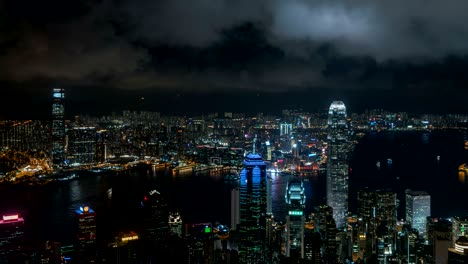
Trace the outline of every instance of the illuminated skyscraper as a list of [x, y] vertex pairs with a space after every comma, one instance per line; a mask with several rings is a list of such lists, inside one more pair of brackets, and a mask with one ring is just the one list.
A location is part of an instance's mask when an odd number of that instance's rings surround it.
[[286, 219], [286, 257], [292, 257], [295, 259], [304, 259], [304, 233], [305, 219], [304, 215], [305, 203], [306, 196], [302, 180], [298, 179], [292, 179], [288, 184], [285, 196], [288, 212]]
[[63, 165], [65, 158], [65, 105], [64, 107], [65, 99], [65, 93], [64, 89], [60, 88], [54, 88], [52, 96], [52, 124], [51, 128], [52, 144], [52, 160], [53, 164], [59, 166]]
[[292, 128], [292, 124], [284, 123], [282, 124], [280, 124], [280, 144], [281, 148], [280, 148], [283, 153], [290, 153], [291, 151], [292, 146], [291, 141]]
[[292, 124], [285, 123], [281, 123], [283, 124], [280, 124], [280, 136], [285, 135], [291, 135], [292, 129]]
[[7, 215], [3, 215], [0, 219], [0, 263], [14, 263], [16, 256], [20, 255], [24, 240], [24, 219], [20, 215], [16, 214], [9, 214]]
[[326, 183], [327, 199], [327, 205], [333, 208], [333, 217], [336, 223], [337, 228], [342, 228], [345, 224], [345, 220], [348, 210], [348, 195], [349, 191], [348, 178], [348, 130], [346, 108], [343, 102], [339, 101], [333, 101], [329, 109], [328, 120], [328, 130], [327, 141], [328, 145], [327, 150], [327, 179]]
[[267, 195], [267, 186], [266, 165], [259, 154], [248, 154], [243, 163], [244, 167], [240, 173], [240, 216], [239, 235], [240, 239], [239, 248], [239, 257], [241, 263], [261, 263], [267, 260], [267, 254], [265, 245], [266, 239]]
[[358, 211], [360, 215], [365, 219], [363, 220], [371, 226], [368, 227], [374, 231], [384, 220], [387, 227], [392, 230], [396, 230], [397, 208], [397, 200], [396, 193], [389, 191], [380, 190], [374, 191], [365, 189], [358, 191], [357, 195], [358, 207]]
[[78, 259], [83, 262], [89, 261], [89, 262], [97, 260], [96, 259], [96, 214], [93, 209], [88, 206], [82, 206], [75, 211], [76, 218], [78, 223], [77, 234], [77, 241]]
[[406, 197], [406, 219], [407, 223], [411, 225], [413, 228], [418, 230], [420, 236], [427, 237], [426, 231], [426, 227], [427, 217], [431, 215], [431, 199], [430, 195], [426, 192], [422, 191], [417, 191], [407, 190], [405, 191]]

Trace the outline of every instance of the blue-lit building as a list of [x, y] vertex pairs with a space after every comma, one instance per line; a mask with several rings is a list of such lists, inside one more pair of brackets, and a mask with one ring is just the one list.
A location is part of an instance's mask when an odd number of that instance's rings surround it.
[[57, 166], [61, 166], [65, 160], [65, 92], [63, 88], [54, 88], [52, 95], [52, 122], [51, 129], [52, 143], [52, 147], [51, 151], [53, 164]]
[[348, 211], [349, 179], [348, 166], [348, 131], [346, 107], [342, 101], [334, 101], [329, 108], [327, 134], [327, 179], [326, 183], [327, 201], [327, 205], [333, 208], [333, 217], [336, 223], [337, 228], [342, 228], [345, 226], [346, 222], [345, 222]]
[[239, 258], [241, 263], [261, 263], [268, 262], [269, 258], [265, 243], [267, 238], [266, 234], [267, 216], [267, 185], [266, 164], [258, 154], [248, 154], [243, 163], [243, 168], [240, 173], [240, 216], [239, 235], [240, 239], [239, 244]]
[[304, 213], [306, 196], [305, 195], [305, 190], [301, 179], [294, 178], [288, 183], [285, 198], [288, 211], [286, 218], [286, 256], [291, 257], [295, 259], [304, 259], [304, 234], [305, 218]]

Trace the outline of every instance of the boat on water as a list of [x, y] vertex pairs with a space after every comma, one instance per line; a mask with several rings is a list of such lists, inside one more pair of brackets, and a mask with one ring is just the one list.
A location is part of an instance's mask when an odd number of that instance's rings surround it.
[[237, 173], [228, 173], [224, 176], [224, 180], [229, 181], [236, 181], [240, 179], [240, 175]]
[[80, 176], [74, 173], [73, 174], [65, 175], [61, 177], [56, 178], [57, 181], [67, 181], [75, 179], [79, 177]]

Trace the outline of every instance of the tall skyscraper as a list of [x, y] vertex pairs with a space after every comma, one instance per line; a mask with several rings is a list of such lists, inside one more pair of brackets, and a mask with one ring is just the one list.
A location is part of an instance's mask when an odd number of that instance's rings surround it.
[[96, 215], [95, 211], [88, 206], [81, 206], [79, 209], [75, 210], [75, 213], [78, 224], [77, 233], [77, 248], [78, 254], [77, 256], [79, 260], [84, 262], [87, 261], [91, 262], [96, 260], [97, 245], [96, 242]]
[[406, 201], [406, 219], [407, 223], [411, 225], [413, 228], [418, 230], [420, 236], [427, 238], [426, 229], [426, 225], [427, 217], [431, 215], [431, 199], [430, 195], [426, 192], [422, 191], [417, 191], [407, 190], [405, 191]]
[[266, 165], [259, 154], [248, 154], [243, 163], [243, 168], [240, 173], [240, 216], [239, 235], [240, 239], [239, 246], [239, 257], [241, 263], [261, 263], [266, 261], [268, 255], [265, 244], [266, 239], [267, 195], [267, 186]]
[[327, 144], [328, 142], [327, 152], [327, 179], [326, 183], [327, 199], [327, 205], [333, 208], [333, 217], [336, 223], [337, 228], [343, 228], [345, 225], [345, 221], [348, 210], [348, 194], [349, 190], [348, 181], [348, 130], [346, 108], [343, 102], [339, 101], [333, 101], [329, 109], [328, 119]]
[[305, 219], [304, 215], [305, 203], [306, 196], [305, 195], [305, 190], [301, 179], [293, 178], [288, 184], [285, 196], [288, 213], [286, 217], [286, 256], [291, 257], [295, 259], [304, 259], [304, 233]]
[[63, 88], [54, 88], [52, 95], [52, 123], [51, 128], [52, 144], [52, 148], [51, 152], [53, 165], [62, 166], [65, 159], [65, 92]]
[[148, 194], [143, 197], [143, 201], [141, 203], [143, 211], [143, 221], [144, 231], [143, 236], [144, 240], [148, 243], [154, 243], [158, 245], [166, 243], [168, 238], [169, 232], [169, 212], [168, 205], [164, 198], [160, 192], [156, 190], [151, 190]]
[[24, 240], [24, 219], [18, 214], [9, 214], [3, 215], [0, 219], [0, 263], [15, 263], [16, 257], [20, 255]]
[[468, 215], [466, 216], [456, 216], [451, 219], [452, 223], [452, 238], [451, 236], [452, 243], [452, 247], [454, 246], [456, 242], [460, 237], [464, 237], [468, 238]]

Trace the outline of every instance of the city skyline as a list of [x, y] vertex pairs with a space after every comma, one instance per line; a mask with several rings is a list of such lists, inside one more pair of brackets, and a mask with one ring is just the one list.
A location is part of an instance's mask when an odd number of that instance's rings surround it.
[[[466, 195], [466, 115], [440, 116], [436, 114], [414, 119], [405, 113], [392, 113], [376, 110], [349, 116], [344, 101], [331, 101], [328, 113], [314, 114], [285, 110], [282, 117], [225, 113], [194, 117], [162, 115], [156, 112], [125, 111], [120, 115], [98, 117], [81, 116], [65, 121], [67, 89], [55, 88], [51, 90], [52, 120], [2, 121], [0, 129], [3, 165], [0, 176], [2, 187], [2, 208], [17, 208], [13, 215], [7, 214], [2, 217], [11, 224], [14, 216], [25, 215], [25, 223], [38, 223], [37, 210], [45, 230], [27, 227], [26, 231], [0, 237], [0, 258], [17, 258], [24, 250], [15, 244], [24, 239], [28, 241], [47, 240], [46, 247], [34, 245], [31, 249], [46, 258], [62, 256], [66, 259], [152, 258], [155, 249], [172, 259], [218, 259], [214, 263], [223, 263], [224, 256], [233, 257], [235, 263], [283, 262], [302, 259], [306, 262], [323, 260], [333, 263], [349, 260], [378, 259], [381, 263], [420, 258], [429, 259], [442, 254], [433, 251], [431, 246], [420, 252], [422, 246], [437, 242], [429, 239], [448, 226], [436, 227], [436, 216], [454, 220], [467, 209], [463, 202]], [[451, 237], [444, 233], [443, 252], [451, 258], [466, 257], [460, 250], [466, 235], [464, 222], [453, 229]], [[185, 233], [170, 228], [170, 212], [180, 212]], [[75, 212], [77, 204], [100, 217], [77, 217], [66, 212]], [[424, 191], [428, 199], [409, 198], [409, 189]], [[79, 221], [78, 229], [70, 227], [69, 217]], [[28, 199], [10, 197], [6, 191]], [[6, 235], [14, 225], [4, 225]], [[9, 249], [19, 254], [6, 256]], [[35, 201], [48, 209], [36, 208]], [[458, 254], [450, 256], [452, 247]], [[377, 209], [375, 203], [386, 210]], [[23, 194], [33, 191], [37, 194]]]
[[[54, 87], [65, 88], [74, 100], [70, 107], [74, 114], [117, 111], [135, 106], [139, 98], [144, 97], [147, 109], [160, 112], [223, 111], [238, 112], [242, 103], [254, 112], [269, 112], [281, 108], [303, 108], [308, 111], [327, 108], [330, 101], [340, 100], [345, 102], [351, 112], [359, 112], [363, 109], [381, 107], [394, 111], [437, 113], [467, 113], [468, 109], [464, 101], [468, 93], [466, 88], [468, 81], [464, 72], [468, 62], [465, 34], [467, 27], [464, 22], [463, 3], [451, 1], [445, 3], [416, 1], [410, 4], [405, 2], [379, 3], [364, 1], [345, 3], [338, 1], [299, 1], [287, 2], [268, 0], [207, 3], [203, 1], [187, 4], [185, 0], [169, 1], [85, 1], [67, 5], [54, 1], [40, 2], [25, 0], [5, 2], [0, 8], [3, 25], [0, 29], [0, 84], [2, 88], [0, 103], [0, 117], [26, 116], [33, 113], [43, 118], [49, 91]], [[203, 109], [197, 109], [197, 102], [202, 102]]]

